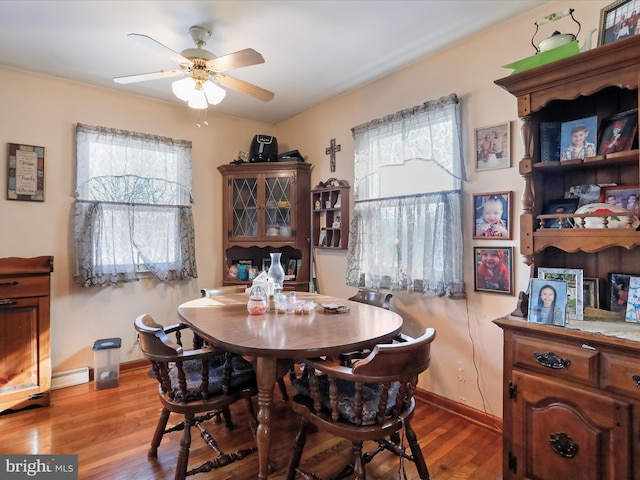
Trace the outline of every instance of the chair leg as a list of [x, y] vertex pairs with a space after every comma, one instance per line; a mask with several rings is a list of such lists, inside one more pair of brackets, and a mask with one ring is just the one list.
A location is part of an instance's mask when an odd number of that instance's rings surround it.
[[363, 442], [357, 442], [352, 442], [353, 448], [354, 461], [353, 468], [354, 480], [365, 480], [366, 478], [364, 463], [362, 459], [362, 448]]
[[253, 402], [252, 402], [251, 398], [245, 398], [244, 400], [246, 410], [249, 415], [249, 422], [253, 437], [255, 438], [257, 434], [258, 423], [254, 408]]
[[294, 480], [296, 476], [296, 470], [299, 466], [306, 439], [309, 424], [305, 420], [301, 420], [300, 429], [294, 443], [293, 453], [290, 459], [285, 476], [285, 480]]
[[191, 439], [191, 427], [193, 422], [194, 414], [185, 414], [185, 426], [180, 444], [180, 448], [177, 460], [175, 475], [175, 480], [185, 480], [187, 469], [188, 464]]
[[277, 382], [283, 399], [286, 403], [289, 399], [285, 382], [284, 383], [284, 378], [280, 377], [282, 378], [278, 378]]
[[412, 428], [409, 421], [405, 419], [405, 432], [412, 454], [419, 476], [420, 480], [429, 480], [430, 478], [429, 472], [417, 439], [415, 432]]
[[148, 452], [148, 458], [157, 458], [157, 451], [163, 437], [170, 414], [170, 411], [164, 408], [162, 410], [152, 439], [150, 448]]

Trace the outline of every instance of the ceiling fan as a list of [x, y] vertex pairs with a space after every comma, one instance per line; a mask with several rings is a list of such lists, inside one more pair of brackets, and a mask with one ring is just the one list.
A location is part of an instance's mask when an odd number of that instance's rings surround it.
[[127, 35], [143, 42], [148, 46], [167, 54], [180, 65], [178, 69], [118, 77], [114, 78], [115, 83], [126, 84], [164, 78], [179, 77], [187, 77], [173, 82], [172, 87], [173, 93], [182, 100], [187, 101], [190, 108], [201, 109], [207, 108], [208, 104], [214, 105], [220, 103], [226, 94], [225, 88], [234, 90], [262, 101], [267, 102], [274, 98], [274, 93], [252, 84], [228, 75], [224, 72], [265, 62], [261, 54], [250, 48], [218, 57], [203, 48], [211, 36], [211, 32], [204, 27], [194, 26], [188, 31], [197, 48], [190, 48], [178, 53], [152, 38], [146, 35], [131, 33]]

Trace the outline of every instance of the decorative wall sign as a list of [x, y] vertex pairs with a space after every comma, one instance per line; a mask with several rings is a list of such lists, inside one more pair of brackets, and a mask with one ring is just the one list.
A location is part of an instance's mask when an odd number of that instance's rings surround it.
[[7, 200], [35, 201], [44, 202], [45, 180], [45, 147], [34, 146], [8, 143], [8, 179]]

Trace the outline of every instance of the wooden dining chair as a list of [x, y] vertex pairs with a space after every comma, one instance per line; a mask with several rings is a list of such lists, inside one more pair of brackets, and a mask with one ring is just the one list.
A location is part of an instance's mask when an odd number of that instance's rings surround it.
[[[349, 300], [374, 306], [388, 310], [390, 310], [390, 301], [393, 296], [391, 293], [361, 288], [355, 295], [349, 298]], [[344, 366], [349, 366], [353, 360], [364, 358], [372, 351], [368, 349], [346, 352], [345, 352], [339, 356], [339, 360]], [[402, 341], [402, 337], [398, 336], [394, 341]]]
[[[352, 475], [357, 480], [366, 479], [365, 467], [377, 454], [386, 450], [415, 463], [420, 479], [429, 480], [429, 473], [415, 433], [411, 425], [415, 407], [414, 395], [419, 374], [429, 368], [431, 343], [435, 340], [435, 329], [429, 328], [418, 338], [405, 337], [406, 342], [376, 345], [367, 358], [354, 361], [351, 367], [342, 366], [330, 357], [304, 360], [306, 370], [293, 381], [294, 386], [299, 393], [293, 398], [292, 409], [301, 415], [301, 425], [294, 443], [294, 450], [287, 469], [285, 480], [294, 480], [298, 473], [305, 479], [318, 479], [313, 474], [303, 471], [299, 466], [310, 426], [351, 441], [352, 445], [353, 464], [346, 467], [334, 479]], [[375, 441], [378, 445], [374, 451], [363, 453], [364, 441]], [[403, 431], [410, 449], [409, 454], [401, 441]]]
[[[251, 397], [257, 394], [256, 380], [252, 365], [240, 357], [208, 345], [195, 349], [185, 350], [180, 343], [171, 339], [168, 334], [185, 329], [186, 325], [180, 324], [165, 328], [154, 321], [150, 315], [144, 314], [135, 319], [134, 326], [139, 335], [139, 342], [143, 355], [151, 362], [154, 375], [159, 384], [159, 396], [162, 408], [147, 457], [156, 458], [158, 449], [165, 434], [178, 430], [183, 430], [175, 473], [175, 480], [182, 480], [187, 476], [221, 467], [243, 458], [258, 449], [254, 447], [227, 454], [221, 451], [213, 436], [204, 428], [203, 423], [217, 412], [223, 412], [227, 428], [233, 428], [229, 411], [229, 406], [239, 400], [243, 400], [249, 415], [250, 427], [255, 437], [257, 423]], [[191, 441], [191, 429], [194, 425], [198, 429], [202, 437], [217, 455], [214, 459], [187, 471]], [[166, 429], [170, 413], [184, 414], [184, 421], [172, 428]]]

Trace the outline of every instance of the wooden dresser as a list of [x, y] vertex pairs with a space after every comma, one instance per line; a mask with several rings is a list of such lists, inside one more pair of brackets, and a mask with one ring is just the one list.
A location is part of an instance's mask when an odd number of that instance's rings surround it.
[[50, 345], [50, 275], [53, 270], [53, 256], [43, 256], [31, 258], [0, 258], [0, 413], [9, 410], [16, 410], [35, 405], [40, 406], [48, 406], [50, 402], [51, 370]]
[[[548, 326], [526, 322], [526, 318], [504, 317], [494, 321], [504, 331], [503, 458], [503, 479], [521, 479], [640, 480], [640, 324], [621, 321], [606, 326], [608, 316], [602, 311], [600, 317], [571, 320], [566, 327]], [[600, 134], [613, 119], [625, 114], [637, 125], [640, 72], [640, 34], [568, 58], [499, 79], [495, 83], [516, 96], [518, 114], [522, 122], [523, 157], [518, 165], [524, 183], [520, 221], [520, 252], [531, 267], [531, 276], [536, 277], [538, 267], [582, 270], [584, 277], [596, 279], [606, 292], [610, 287], [607, 276], [613, 272], [633, 276], [640, 273], [640, 232], [633, 228], [610, 228], [600, 219], [600, 228], [585, 228], [581, 218], [567, 213], [560, 217], [549, 213], [549, 207], [574, 186], [610, 184], [633, 189], [640, 185], [638, 139], [636, 129], [632, 129], [634, 140], [624, 149], [611, 154], [601, 149], [594, 157], [560, 160], [561, 143], [556, 134], [549, 135], [549, 126], [567, 129], [576, 120], [583, 121], [595, 117]], [[572, 219], [580, 228], [544, 228], [549, 217], [556, 219]], [[612, 301], [606, 301], [599, 308], [610, 309]], [[526, 307], [518, 313], [526, 316]]]

